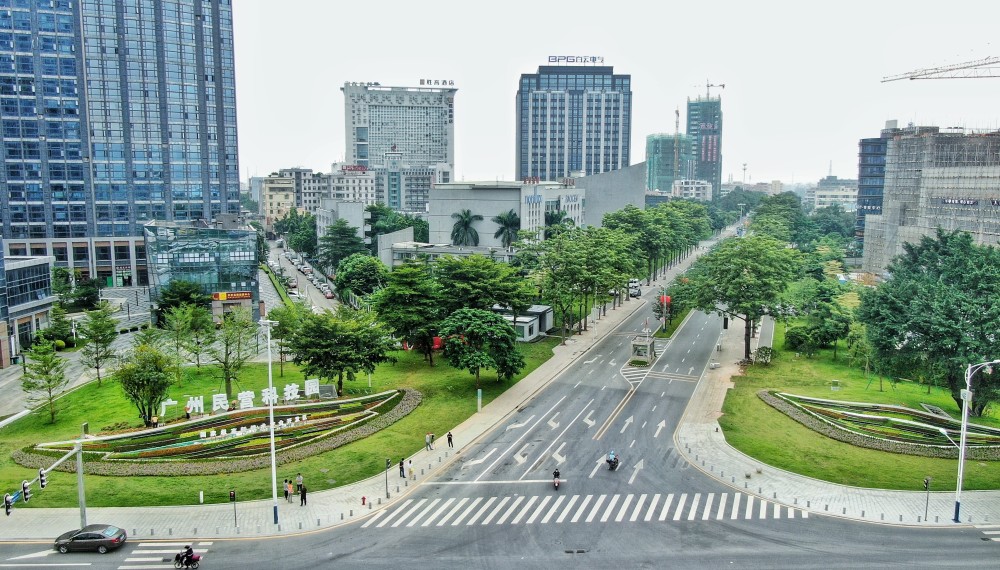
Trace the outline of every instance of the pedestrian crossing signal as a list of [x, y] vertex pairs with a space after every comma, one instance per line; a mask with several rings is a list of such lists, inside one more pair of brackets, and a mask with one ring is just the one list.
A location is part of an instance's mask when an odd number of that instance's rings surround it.
[[31, 497], [30, 487], [28, 482], [26, 480], [22, 482], [22, 496], [23, 502], [27, 503]]
[[47, 477], [45, 472], [44, 469], [40, 468], [39, 471], [39, 484], [40, 488], [44, 489], [46, 487], [47, 483]]

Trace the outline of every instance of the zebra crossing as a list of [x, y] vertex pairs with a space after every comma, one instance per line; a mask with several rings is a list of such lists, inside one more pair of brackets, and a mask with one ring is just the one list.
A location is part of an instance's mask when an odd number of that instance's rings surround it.
[[988, 540], [996, 542], [1000, 542], [1000, 524], [995, 525], [975, 525], [976, 528], [981, 531], [984, 535], [984, 540]]
[[497, 496], [468, 498], [408, 499], [398, 506], [380, 511], [363, 524], [362, 528], [382, 528], [417, 527], [434, 528], [454, 526], [517, 525], [580, 523], [694, 521], [806, 519], [810, 516], [807, 511], [769, 501], [749, 494], [736, 492], [732, 493], [606, 494], [562, 494]]
[[[123, 565], [118, 566], [118, 570], [141, 570], [174, 568], [173, 559], [176, 554], [189, 545], [194, 549], [195, 554], [203, 556], [210, 550], [206, 547], [212, 546], [213, 542], [209, 541], [202, 541], [198, 542], [139, 542], [125, 559]], [[125, 548], [129, 547], [127, 542]]]

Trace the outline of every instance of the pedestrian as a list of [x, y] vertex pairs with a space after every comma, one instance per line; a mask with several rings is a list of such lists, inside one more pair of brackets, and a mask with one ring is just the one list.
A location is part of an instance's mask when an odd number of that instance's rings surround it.
[[404, 458], [401, 458], [399, 462], [399, 473], [401, 478], [406, 478], [406, 475], [404, 463]]
[[283, 480], [283, 485], [284, 497], [286, 501], [289, 501], [289, 487], [288, 483], [289, 483], [288, 479]]
[[431, 444], [431, 434], [428, 432], [425, 436], [425, 448], [426, 450], [430, 450], [432, 449]]
[[285, 482], [285, 497], [290, 504], [292, 501], [292, 499], [295, 495], [295, 487], [292, 486], [292, 480], [290, 479]]
[[412, 460], [411, 458], [408, 462], [409, 475], [410, 479], [414, 480], [416, 479], [415, 474], [414, 468], [413, 467]]
[[307, 506], [307, 490], [305, 485], [303, 484], [300, 489], [300, 506]]
[[449, 449], [454, 447], [453, 442], [453, 437], [451, 432], [449, 431], [447, 434], [447, 441]]
[[296, 486], [296, 491], [300, 493], [303, 485], [303, 476], [299, 472], [295, 480]]
[[430, 449], [433, 450], [434, 448], [433, 446], [435, 438], [435, 434], [431, 432], [430, 437]]

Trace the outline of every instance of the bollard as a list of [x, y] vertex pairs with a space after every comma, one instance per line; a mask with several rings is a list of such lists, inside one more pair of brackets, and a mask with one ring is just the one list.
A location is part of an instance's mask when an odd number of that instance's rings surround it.
[[773, 494], [773, 498], [776, 499], [777, 497], [777, 495], [775, 491]]
[[199, 503], [202, 504], [204, 503], [203, 492], [204, 491], [199, 491]]
[[400, 489], [398, 485], [397, 486], [396, 492], [399, 493], [400, 491]]
[[363, 496], [361, 498], [361, 504], [362, 506], [366, 505], [366, 498], [367, 497]]
[[379, 497], [378, 500], [378, 504], [381, 505], [381, 497]]
[[935, 523], [938, 523], [939, 521], [939, 516], [936, 515], [935, 518]]
[[169, 528], [168, 526], [168, 536], [172, 536], [172, 528]]
[[[241, 534], [239, 533], [241, 532], [239, 527], [236, 527], [236, 530], [237, 534]], [[280, 531], [280, 526], [279, 529]]]
[[442, 461], [442, 457], [439, 456], [438, 458], [438, 462], [441, 463]]
[[902, 522], [903, 520], [903, 515], [899, 515], [899, 521]]
[[829, 510], [829, 506], [827, 503], [824, 508], [824, 511], [828, 511]]
[[918, 515], [918, 519], [917, 522], [920, 523], [921, 521], [921, 517], [922, 516]]
[[862, 518], [865, 518], [865, 512], [866, 511], [862, 510], [862, 515], [861, 513]]
[[735, 483], [735, 476], [732, 476], [731, 478], [731, 482], [734, 483]]
[[302, 528], [302, 522], [299, 522], [298, 525], [299, 530], [303, 529]]
[[343, 522], [344, 519], [344, 515], [345, 514], [341, 513], [341, 517], [340, 517]]
[[422, 468], [420, 472], [420, 475], [423, 476], [424, 474], [424, 469]]
[[368, 503], [370, 504], [368, 505], [370, 510], [374, 509], [373, 508], [373, 504], [372, 503]]
[[706, 462], [705, 460], [701, 460], [702, 467], [703, 466], [705, 466]]
[[793, 504], [795, 505], [799, 504], [797, 502], [797, 498], [794, 498]]
[[758, 490], [758, 494], [762, 494], [762, 487], [759, 487]]
[[408, 480], [404, 480], [404, 487], [407, 487], [408, 485]]
[[745, 489], [748, 489], [748, 484], [749, 483], [745, 482], [744, 481]]
[[137, 529], [133, 528], [132, 536], [138, 536]]
[[811, 501], [809, 500], [807, 500], [807, 507], [808, 509], [811, 505]]
[[846, 514], [846, 508], [843, 508], [842, 510], [842, 514]]
[[319, 519], [316, 519], [316, 526], [320, 526]]

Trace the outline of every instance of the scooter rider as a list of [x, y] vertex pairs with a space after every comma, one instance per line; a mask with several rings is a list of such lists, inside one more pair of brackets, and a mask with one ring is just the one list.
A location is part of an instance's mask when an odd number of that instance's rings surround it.
[[557, 480], [560, 478], [560, 472], [558, 468], [556, 468], [553, 473], [553, 477], [556, 481]]
[[182, 563], [185, 567], [190, 565], [193, 560], [194, 552], [191, 546], [187, 545], [182, 555]]

